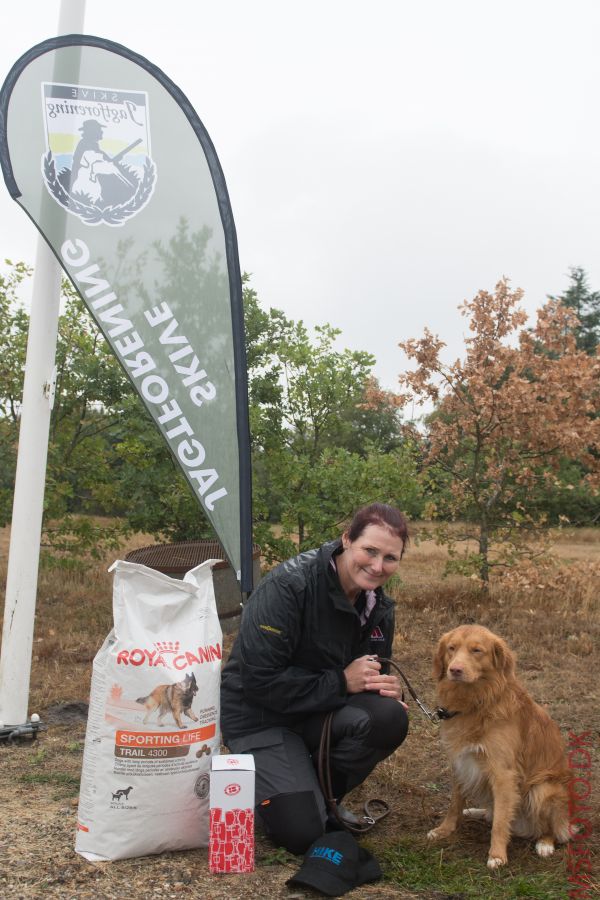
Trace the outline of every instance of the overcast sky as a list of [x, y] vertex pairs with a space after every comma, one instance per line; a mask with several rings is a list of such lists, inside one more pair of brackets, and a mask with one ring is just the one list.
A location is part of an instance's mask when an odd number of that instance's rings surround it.
[[[328, 322], [342, 329], [341, 345], [372, 352], [377, 359], [376, 374], [391, 389], [405, 363], [397, 341], [420, 336], [426, 324], [447, 342], [451, 358], [461, 353], [465, 324], [455, 307], [482, 288], [491, 289], [503, 274], [525, 290], [528, 311], [541, 306], [547, 294], [563, 291], [570, 265], [586, 268], [592, 289], [600, 289], [600, 117], [598, 99], [600, 80], [600, 4], [595, 0], [304, 0], [220, 0], [216, 2], [86, 0], [85, 32], [123, 43], [160, 67], [188, 96], [214, 142], [228, 185], [238, 234], [241, 268], [249, 272], [263, 306], [275, 306], [310, 325]], [[0, 38], [0, 81], [23, 51], [57, 32], [59, 0], [23, 0], [3, 5]], [[35, 262], [36, 231], [0, 182], [0, 256]]]

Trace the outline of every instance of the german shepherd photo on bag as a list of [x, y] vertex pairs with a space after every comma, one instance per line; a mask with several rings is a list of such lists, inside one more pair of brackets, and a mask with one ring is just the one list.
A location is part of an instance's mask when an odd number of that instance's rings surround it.
[[199, 720], [190, 707], [198, 690], [198, 688], [194, 673], [185, 676], [183, 680], [174, 684], [158, 685], [148, 696], [139, 698], [135, 701], [144, 706], [147, 711], [143, 721], [145, 725], [154, 711], [159, 709], [157, 724], [163, 726], [162, 719], [166, 713], [171, 713], [178, 727], [183, 728], [188, 727], [182, 723], [182, 713], [195, 722]]

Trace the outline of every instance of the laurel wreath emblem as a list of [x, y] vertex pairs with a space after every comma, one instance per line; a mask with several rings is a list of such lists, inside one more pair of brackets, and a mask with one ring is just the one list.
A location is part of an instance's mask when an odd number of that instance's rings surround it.
[[72, 213], [76, 215], [86, 224], [93, 225], [104, 223], [114, 226], [122, 225], [130, 217], [140, 211], [143, 206], [147, 203], [153, 191], [156, 179], [156, 168], [151, 159], [147, 157], [142, 178], [140, 179], [135, 193], [127, 202], [102, 208], [81, 202], [72, 196], [59, 181], [53, 156], [52, 151], [48, 151], [47, 155], [43, 159], [43, 173], [48, 190], [58, 203]]

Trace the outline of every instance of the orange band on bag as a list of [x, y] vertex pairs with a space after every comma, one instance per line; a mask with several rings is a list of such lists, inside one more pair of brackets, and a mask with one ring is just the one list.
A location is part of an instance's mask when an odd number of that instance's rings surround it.
[[152, 747], [175, 747], [188, 746], [192, 744], [205, 741], [215, 736], [217, 725], [213, 724], [204, 727], [172, 732], [155, 732], [117, 731], [115, 738], [116, 747], [139, 747], [143, 748]]

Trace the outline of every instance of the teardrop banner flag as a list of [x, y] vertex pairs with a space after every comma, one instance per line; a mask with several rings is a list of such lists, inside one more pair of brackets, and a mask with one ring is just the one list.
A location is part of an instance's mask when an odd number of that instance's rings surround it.
[[45, 41], [31, 49], [14, 64], [0, 92], [0, 163], [9, 192], [37, 226], [77, 290], [147, 408], [217, 534], [244, 592], [252, 590], [251, 481], [247, 386], [241, 281], [235, 228], [225, 180], [210, 137], [186, 97], [161, 70], [126, 47], [89, 35], [67, 35]]

